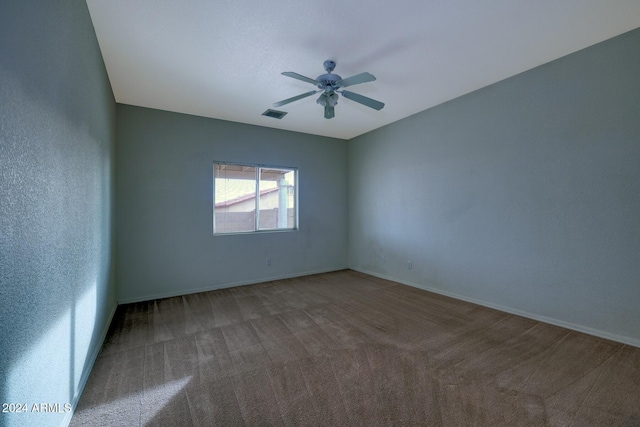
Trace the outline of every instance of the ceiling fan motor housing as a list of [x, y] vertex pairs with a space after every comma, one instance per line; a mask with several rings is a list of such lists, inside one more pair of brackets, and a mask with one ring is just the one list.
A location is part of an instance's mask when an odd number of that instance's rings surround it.
[[342, 80], [341, 76], [331, 73], [327, 73], [317, 77], [316, 80], [321, 83], [318, 87], [326, 92], [331, 92], [338, 88], [337, 83]]

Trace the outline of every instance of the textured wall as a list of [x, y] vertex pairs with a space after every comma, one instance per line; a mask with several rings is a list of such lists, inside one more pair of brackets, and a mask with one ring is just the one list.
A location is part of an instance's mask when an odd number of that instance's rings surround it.
[[[116, 301], [113, 275], [113, 206], [115, 127], [115, 105], [85, 1], [45, 1], [3, 0], [0, 13], [0, 392], [0, 402], [28, 403], [28, 412], [10, 415], [0, 412], [0, 425], [25, 426], [61, 425], [70, 414], [64, 413], [64, 404], [73, 402], [95, 356]], [[60, 413], [31, 413], [33, 403], [59, 404]]]
[[350, 267], [585, 330], [640, 346], [640, 32], [635, 30], [349, 141], [349, 261]]
[[[347, 146], [345, 141], [118, 104], [117, 110], [117, 174], [116, 195], [118, 300], [122, 302], [151, 299], [158, 296], [177, 295], [212, 288], [345, 268], [347, 261], [347, 191], [346, 184]], [[299, 168], [299, 231], [237, 235], [212, 236], [213, 179], [213, 160], [221, 161], [258, 163]], [[266, 257], [271, 257], [272, 266], [266, 266]]]

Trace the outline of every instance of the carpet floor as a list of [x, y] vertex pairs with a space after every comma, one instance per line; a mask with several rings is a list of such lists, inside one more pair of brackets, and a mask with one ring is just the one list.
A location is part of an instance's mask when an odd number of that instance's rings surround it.
[[640, 426], [640, 349], [435, 294], [349, 270], [335, 272], [119, 306], [70, 425], [75, 426], [259, 426], [613, 426]]

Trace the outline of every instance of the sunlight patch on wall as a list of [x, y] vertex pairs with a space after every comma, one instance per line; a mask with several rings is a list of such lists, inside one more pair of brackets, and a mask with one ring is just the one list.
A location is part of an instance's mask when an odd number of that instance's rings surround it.
[[87, 358], [91, 357], [90, 346], [96, 317], [96, 285], [94, 281], [74, 305], [64, 312], [53, 325], [42, 325], [43, 329], [48, 328], [39, 341], [34, 343], [29, 351], [19, 358], [10, 371], [7, 386], [7, 396], [3, 398], [3, 402], [21, 403], [23, 411], [4, 414], [3, 421], [8, 426], [49, 425], [58, 424], [63, 417], [70, 412], [73, 401], [76, 396]]
[[75, 398], [83, 374], [84, 368], [87, 358], [92, 356], [90, 351], [90, 347], [96, 319], [96, 292], [97, 286], [95, 281], [84, 294], [76, 303], [74, 311], [74, 327], [72, 348], [73, 352], [73, 359], [72, 370], [73, 380], [71, 392], [71, 397]]
[[[61, 407], [71, 402], [67, 392], [61, 394], [60, 390], [69, 391], [71, 387], [69, 368], [71, 363], [70, 351], [60, 351], [61, 348], [71, 348], [70, 333], [72, 326], [70, 310], [67, 310], [52, 326], [42, 325], [42, 328], [49, 328], [39, 341], [34, 343], [30, 350], [16, 361], [9, 374], [7, 389], [8, 395], [3, 399], [8, 402], [27, 404], [27, 411], [12, 413], [7, 416], [8, 426], [45, 425], [51, 425], [62, 418], [59, 414], [50, 412], [32, 412], [33, 405], [42, 403], [53, 404], [59, 403]], [[60, 401], [60, 396], [66, 396], [66, 401]]]

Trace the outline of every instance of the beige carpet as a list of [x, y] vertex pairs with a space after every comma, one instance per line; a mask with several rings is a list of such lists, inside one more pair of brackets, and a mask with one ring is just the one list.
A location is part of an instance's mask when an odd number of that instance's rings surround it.
[[261, 425], [316, 426], [439, 426], [545, 426], [640, 426], [640, 349], [437, 295], [348, 270], [337, 272], [120, 306], [70, 425], [116, 426]]

